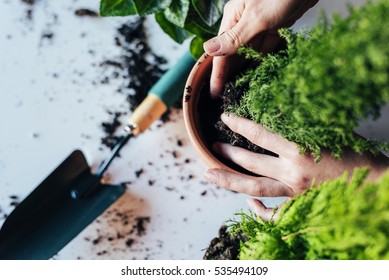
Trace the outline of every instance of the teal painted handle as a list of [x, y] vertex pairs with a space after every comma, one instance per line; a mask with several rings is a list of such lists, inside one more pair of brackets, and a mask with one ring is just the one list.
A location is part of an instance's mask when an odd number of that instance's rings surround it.
[[154, 94], [165, 103], [168, 108], [177, 100], [184, 91], [184, 87], [189, 74], [191, 70], [195, 63], [194, 59], [188, 50], [179, 60], [176, 64], [167, 71], [150, 90], [148, 94]]

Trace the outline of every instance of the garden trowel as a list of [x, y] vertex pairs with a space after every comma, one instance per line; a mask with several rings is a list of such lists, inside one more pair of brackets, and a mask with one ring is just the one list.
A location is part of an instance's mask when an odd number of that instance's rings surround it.
[[92, 173], [84, 155], [80, 150], [73, 151], [47, 178], [22, 201], [6, 219], [0, 231], [0, 259], [50, 259], [83, 230], [87, 226], [101, 214], [125, 192], [125, 187], [121, 185], [110, 185], [102, 184], [101, 178], [114, 158], [131, 137], [137, 135], [145, 130], [167, 110], [178, 98], [183, 93], [185, 83], [188, 75], [195, 62], [191, 55], [187, 52], [150, 90], [148, 95], [132, 115], [123, 135], [112, 150], [111, 155], [101, 164], [96, 173]]

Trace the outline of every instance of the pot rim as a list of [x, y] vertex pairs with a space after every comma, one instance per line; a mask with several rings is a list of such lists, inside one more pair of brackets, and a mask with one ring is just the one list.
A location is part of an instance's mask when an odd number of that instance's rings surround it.
[[187, 79], [185, 86], [182, 104], [185, 127], [192, 145], [205, 163], [209, 169], [217, 168], [227, 170], [231, 172], [242, 174], [242, 173], [229, 167], [219, 160], [209, 149], [205, 143], [198, 130], [196, 124], [196, 113], [195, 108], [198, 102], [201, 91], [200, 90], [205, 84], [204, 76], [209, 77], [212, 67], [212, 57], [205, 53], [198, 59], [198, 60], [193, 67]]

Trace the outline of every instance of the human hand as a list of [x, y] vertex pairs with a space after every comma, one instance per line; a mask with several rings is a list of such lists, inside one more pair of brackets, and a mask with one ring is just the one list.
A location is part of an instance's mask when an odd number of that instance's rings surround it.
[[210, 85], [211, 97], [217, 97], [222, 92], [224, 84], [231, 78], [234, 73], [232, 71], [236, 70], [238, 57], [235, 54], [240, 46], [247, 45], [263, 53], [267, 53], [273, 51], [279, 44], [281, 40], [277, 30], [282, 27], [289, 27], [309, 9], [316, 4], [319, 0], [231, 0], [225, 4], [223, 16], [219, 30], [219, 35], [211, 39], [204, 43], [204, 51], [208, 54], [214, 57]]
[[[222, 169], [210, 169], [205, 174], [206, 179], [224, 188], [257, 197], [276, 197], [281, 196], [292, 197], [301, 193], [312, 186], [312, 181], [316, 185], [327, 180], [338, 177], [347, 171], [351, 174], [356, 167], [368, 167], [370, 171], [367, 180], [375, 180], [389, 168], [389, 158], [381, 154], [374, 156], [370, 153], [358, 154], [350, 150], [345, 151], [341, 159], [334, 159], [329, 151], [323, 151], [321, 161], [317, 163], [312, 155], [300, 153], [297, 145], [276, 134], [269, 131], [261, 125], [247, 119], [230, 114], [221, 114], [222, 121], [233, 131], [240, 134], [253, 143], [275, 153], [279, 157], [255, 153], [242, 148], [222, 143], [214, 144], [215, 151], [225, 158], [234, 162], [246, 169], [263, 177], [252, 176], [230, 172]], [[273, 215], [273, 209], [268, 209], [258, 199], [250, 199], [249, 202], [255, 213], [263, 218], [268, 219]]]

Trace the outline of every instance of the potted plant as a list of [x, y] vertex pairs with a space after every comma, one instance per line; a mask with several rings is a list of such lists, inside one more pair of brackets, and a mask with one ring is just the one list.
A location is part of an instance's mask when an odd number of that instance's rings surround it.
[[[259, 66], [239, 75], [226, 90], [235, 92], [242, 97], [238, 103], [224, 104], [222, 109], [255, 121], [298, 145], [302, 153], [310, 152], [320, 162], [322, 149], [329, 149], [334, 157], [341, 158], [343, 149], [351, 149], [356, 152], [369, 151], [375, 153], [388, 147], [387, 143], [379, 143], [371, 139], [362, 139], [353, 132], [360, 120], [370, 116], [377, 117], [381, 106], [389, 101], [389, 50], [387, 43], [389, 36], [389, 26], [385, 18], [389, 11], [389, 2], [379, 0], [359, 8], [350, 8], [350, 15], [346, 18], [334, 15], [331, 25], [323, 16], [311, 30], [295, 33], [289, 30], [280, 30], [287, 43], [286, 50], [264, 56], [249, 49], [241, 49], [242, 54], [259, 62]], [[280, 223], [264, 222], [249, 215], [241, 214], [242, 220], [231, 224], [231, 233], [239, 232], [247, 237], [241, 241], [241, 258], [352, 258], [388, 258], [389, 246], [383, 245], [384, 249], [370, 254], [368, 247], [378, 246], [380, 235], [385, 234], [389, 228], [382, 219], [382, 228], [366, 222], [374, 213], [381, 211], [388, 213], [386, 206], [379, 209], [372, 205], [380, 204], [376, 191], [386, 189], [379, 195], [388, 196], [388, 175], [372, 185], [363, 182], [367, 171], [360, 171], [355, 174], [352, 182], [348, 183], [345, 176], [318, 186], [287, 203], [281, 213]], [[212, 142], [216, 138], [210, 136], [209, 124], [211, 120], [208, 112], [220, 114], [220, 103], [208, 97], [208, 84], [211, 68], [211, 58], [204, 54], [193, 68], [186, 85], [183, 102], [184, 118], [192, 143], [210, 168], [218, 167], [243, 172], [226, 163], [212, 151]], [[365, 221], [362, 226], [374, 230], [374, 244], [365, 242], [368, 236], [360, 236], [362, 242], [352, 240], [336, 249], [335, 242], [347, 242], [347, 235], [342, 235], [342, 240], [335, 240], [338, 229], [341, 233], [358, 228], [358, 220], [351, 212], [349, 223], [345, 223], [341, 217], [347, 216], [344, 211], [351, 211], [351, 207]], [[340, 226], [310, 235], [311, 223], [324, 228], [326, 223], [330, 224], [338, 218]], [[337, 209], [340, 203], [329, 194], [332, 190], [345, 204], [355, 197], [361, 200], [359, 205], [351, 204], [345, 208]], [[371, 212], [363, 212], [366, 207], [361, 201], [369, 201]], [[328, 199], [330, 205], [326, 208], [324, 199]], [[369, 200], [369, 195], [375, 196], [376, 200]], [[300, 214], [306, 218], [299, 222]], [[311, 212], [318, 216], [307, 215]]]
[[[319, 162], [322, 148], [330, 149], [334, 157], [339, 158], [346, 147], [358, 152], [369, 150], [374, 153], [381, 149], [387, 149], [387, 144], [360, 138], [353, 132], [360, 120], [372, 116], [377, 117], [381, 106], [389, 100], [388, 83], [388, 59], [389, 51], [386, 45], [388, 33], [381, 31], [385, 28], [379, 10], [387, 8], [386, 4], [380, 1], [375, 4], [368, 4], [360, 9], [350, 9], [351, 15], [345, 19], [335, 15], [331, 26], [324, 17], [309, 31], [297, 33], [285, 29], [280, 32], [287, 42], [287, 49], [276, 53], [264, 56], [249, 49], [241, 49], [241, 53], [259, 62], [259, 66], [239, 75], [232, 87], [227, 87], [225, 94], [241, 95], [241, 100], [232, 104], [223, 104], [221, 108], [260, 123], [270, 130], [280, 134], [290, 141], [297, 143], [303, 153], [310, 151]], [[183, 102], [184, 116], [189, 133], [196, 149], [210, 148], [209, 135], [200, 131], [209, 123], [209, 115], [202, 119], [202, 115], [220, 111], [219, 101], [212, 100], [208, 97], [207, 86], [211, 69], [211, 57], [204, 54], [193, 68], [186, 85]], [[210, 151], [200, 152], [210, 157], [204, 161], [211, 167], [221, 166], [220, 160]]]

